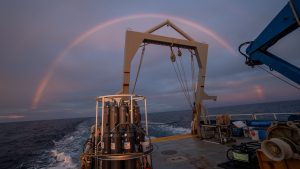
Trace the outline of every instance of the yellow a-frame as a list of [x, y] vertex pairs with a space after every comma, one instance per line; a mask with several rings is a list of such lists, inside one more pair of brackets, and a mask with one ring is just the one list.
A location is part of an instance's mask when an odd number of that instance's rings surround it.
[[[186, 33], [179, 28], [170, 21], [166, 19], [166, 21], [162, 23], [143, 33], [139, 32], [129, 31], [129, 29], [126, 33], [125, 49], [124, 58], [123, 83], [123, 87], [121, 93], [125, 94], [129, 94], [129, 86], [130, 78], [131, 62], [141, 44], [143, 43], [160, 45], [176, 47], [195, 50], [197, 61], [199, 68], [197, 88], [196, 92], [195, 101], [195, 114], [192, 120], [192, 134], [200, 134], [199, 123], [199, 118], [204, 117], [202, 120], [206, 121], [205, 114], [203, 111], [203, 100], [211, 99], [216, 100], [216, 96], [208, 96], [204, 91], [206, 68], [207, 58], [208, 44], [198, 42], [194, 40]], [[150, 34], [166, 25], [171, 27], [185, 38], [187, 39], [185, 40], [174, 38]]]

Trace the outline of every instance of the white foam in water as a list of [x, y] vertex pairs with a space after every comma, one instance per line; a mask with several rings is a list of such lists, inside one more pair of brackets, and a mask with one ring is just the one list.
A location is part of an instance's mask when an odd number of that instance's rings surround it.
[[[149, 125], [154, 125], [151, 127], [157, 128], [155, 127], [162, 129], [162, 131], [165, 131], [172, 134], [186, 134], [191, 132], [191, 128], [178, 127], [178, 126], [176, 127], [170, 124], [159, 122], [152, 122], [152, 121], [147, 124]], [[156, 137], [153, 136], [149, 136], [154, 138]], [[143, 120], [142, 123], [145, 123]]]
[[165, 131], [169, 132], [173, 134], [186, 134], [191, 132], [191, 129], [190, 128], [176, 127], [169, 125], [159, 125], [156, 127], [158, 127]]
[[71, 156], [66, 154], [63, 152], [60, 153], [56, 150], [52, 150], [53, 156], [57, 158], [56, 159], [58, 163], [58, 167], [74, 168], [77, 168], [77, 164], [73, 162], [72, 158]]
[[[48, 166], [44, 168], [56, 169], [76, 169], [80, 167], [80, 160], [79, 158], [82, 151], [82, 147], [84, 143], [88, 137], [90, 133], [90, 125], [88, 121], [85, 121], [80, 124], [77, 127], [74, 131], [68, 134], [58, 141], [53, 141], [54, 143], [54, 147], [51, 151], [50, 149], [48, 154], [51, 155], [47, 157], [48, 161]], [[190, 133], [191, 128], [176, 127], [168, 124], [162, 123], [157, 123], [157, 125], [155, 125], [155, 128], [159, 128], [159, 130], [166, 131], [167, 133], [171, 133], [172, 135], [177, 134], [181, 134]], [[151, 138], [155, 138], [154, 136], [150, 136]], [[43, 168], [45, 167], [36, 167], [39, 168]]]
[[49, 164], [48, 168], [57, 169], [65, 169], [63, 168], [72, 169], [79, 168], [80, 164], [80, 160], [79, 158], [82, 151], [82, 147], [85, 141], [89, 135], [90, 130], [89, 132], [90, 127], [87, 121], [85, 121], [80, 124], [77, 127], [75, 131], [63, 137], [61, 140], [57, 141], [53, 141], [55, 146], [54, 147], [50, 152], [51, 155]]

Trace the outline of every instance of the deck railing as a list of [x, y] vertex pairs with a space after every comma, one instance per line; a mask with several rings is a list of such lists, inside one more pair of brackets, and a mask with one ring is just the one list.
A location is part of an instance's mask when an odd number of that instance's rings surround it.
[[[274, 120], [272, 121], [282, 120], [287, 121], [289, 116], [292, 115], [300, 115], [300, 112], [295, 112], [293, 113], [255, 113], [237, 114], [228, 114], [231, 120]], [[215, 115], [213, 115], [201, 116], [201, 119], [208, 119], [209, 123], [212, 120], [216, 120], [216, 118], [219, 114]]]

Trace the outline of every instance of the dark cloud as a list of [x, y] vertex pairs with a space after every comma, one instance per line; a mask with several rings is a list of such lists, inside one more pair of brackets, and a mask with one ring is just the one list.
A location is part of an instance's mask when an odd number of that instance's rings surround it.
[[[164, 1], [143, 1], [136, 0], [123, 3], [116, 1], [105, 2], [101, 1], [86, 3], [76, 0], [71, 2], [67, 1], [0, 1], [0, 18], [1, 22], [0, 33], [0, 121], [31, 120], [54, 118], [93, 116], [95, 107], [95, 97], [98, 95], [113, 94], [121, 89], [123, 66], [123, 58], [125, 31], [129, 28], [138, 31], [143, 31], [162, 21], [161, 19], [152, 19], [134, 20], [116, 24], [94, 34], [85, 41], [71, 49], [58, 64], [43, 95], [40, 104], [36, 110], [30, 109], [36, 88], [57, 56], [79, 35], [96, 25], [110, 19], [140, 13], [160, 13], [189, 19], [206, 27], [224, 38], [232, 48], [236, 49], [241, 42], [255, 39], [262, 30], [287, 2], [280, 1], [240, 1], [236, 0], [229, 2], [195, 1], [197, 0], [172, 2]], [[230, 52], [213, 39], [189, 26], [178, 24], [195, 39], [209, 44], [209, 54], [207, 64], [206, 89], [208, 94], [219, 95], [218, 102], [206, 102], [210, 106], [227, 105], [280, 100], [299, 99], [300, 95], [296, 90], [261, 70], [256, 68], [252, 69], [244, 64], [244, 58], [237, 53]], [[170, 48], [151, 45], [147, 46], [144, 60], [135, 92], [149, 97], [149, 109], [154, 112], [184, 109], [189, 109], [178, 83], [169, 58]], [[278, 42], [270, 51], [296, 65], [300, 65], [298, 44], [300, 32], [297, 31]], [[131, 82], [134, 81], [141, 51], [139, 50], [132, 64]], [[186, 68], [186, 74], [190, 75], [189, 59], [189, 53], [185, 51], [183, 62]], [[155, 33], [180, 37], [167, 28]]]

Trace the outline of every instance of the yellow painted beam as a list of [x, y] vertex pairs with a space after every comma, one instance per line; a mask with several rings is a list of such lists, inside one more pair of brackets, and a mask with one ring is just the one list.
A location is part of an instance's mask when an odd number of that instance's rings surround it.
[[193, 138], [197, 137], [197, 135], [187, 134], [180, 134], [178, 135], [170, 136], [157, 138], [151, 139], [151, 142], [154, 143], [162, 142], [167, 141], [171, 141], [183, 139], [189, 138]]

